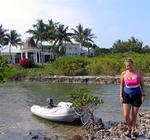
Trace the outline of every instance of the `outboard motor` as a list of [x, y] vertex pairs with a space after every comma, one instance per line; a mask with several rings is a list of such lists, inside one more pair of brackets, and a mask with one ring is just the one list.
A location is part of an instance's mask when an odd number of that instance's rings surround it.
[[47, 98], [48, 108], [50, 108], [54, 107], [53, 99], [49, 98]]

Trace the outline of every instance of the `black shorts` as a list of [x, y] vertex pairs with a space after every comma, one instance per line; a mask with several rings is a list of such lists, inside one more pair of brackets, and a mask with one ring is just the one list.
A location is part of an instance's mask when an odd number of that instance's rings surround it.
[[130, 104], [135, 107], [140, 107], [142, 103], [142, 98], [141, 100], [142, 96], [141, 94], [135, 94], [131, 95], [127, 94], [123, 94], [123, 104]]

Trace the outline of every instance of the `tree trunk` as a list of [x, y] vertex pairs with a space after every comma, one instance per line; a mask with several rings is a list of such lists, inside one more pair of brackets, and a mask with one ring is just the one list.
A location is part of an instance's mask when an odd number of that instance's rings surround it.
[[12, 65], [12, 61], [11, 48], [11, 43], [9, 46], [9, 50], [10, 62]]
[[42, 67], [43, 65], [44, 59], [43, 50], [42, 39], [41, 40], [41, 55], [42, 59], [41, 57], [42, 61]]
[[89, 56], [89, 46], [88, 48], [88, 58]]
[[83, 41], [80, 41], [81, 45], [81, 51], [80, 49], [81, 53], [80, 51], [80, 56], [82, 56], [82, 51], [83, 45]]

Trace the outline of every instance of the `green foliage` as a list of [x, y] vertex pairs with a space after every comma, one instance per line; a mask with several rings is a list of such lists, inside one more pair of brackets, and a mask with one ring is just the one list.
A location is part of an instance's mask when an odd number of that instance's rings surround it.
[[7, 59], [1, 56], [0, 57], [0, 82], [3, 82], [6, 75], [5, 76], [5, 71], [8, 67], [8, 63]]
[[129, 40], [128, 38], [128, 41], [124, 41], [118, 40], [113, 44], [113, 50], [112, 48], [113, 52], [120, 52], [118, 53], [125, 52], [132, 52], [130, 51], [134, 52], [138, 52], [138, 53], [142, 52], [143, 44], [143, 42], [141, 42], [137, 39], [133, 37], [132, 36]]
[[125, 70], [124, 61], [127, 58], [132, 58], [134, 62], [134, 66], [136, 69], [140, 69], [143, 73], [145, 75], [150, 75], [150, 65], [149, 57], [150, 59], [150, 54], [145, 54], [133, 53], [129, 52], [131, 53], [123, 53], [111, 54], [97, 57], [93, 58], [90, 58], [89, 61], [90, 62], [88, 66], [87, 67], [88, 75], [120, 75], [121, 72]]
[[88, 93], [92, 92], [88, 89], [86, 88], [80, 88], [75, 90], [73, 91], [75, 92], [71, 93], [70, 98], [72, 103], [72, 107], [76, 109], [82, 110], [84, 108], [88, 108], [94, 106], [96, 106], [103, 103], [104, 102], [103, 100], [98, 98], [98, 97], [93, 96]]
[[26, 75], [24, 69], [22, 68], [18, 65], [14, 66], [8, 67], [5, 69], [4, 75], [5, 73], [5, 77], [7, 80], [12, 79], [13, 79], [25, 76]]
[[[73, 76], [82, 75], [120, 75], [122, 71], [124, 71], [125, 70], [124, 61], [126, 58], [132, 58], [134, 62], [134, 67], [141, 70], [145, 76], [150, 76], [150, 64], [149, 57], [150, 59], [150, 54], [127, 53], [126, 53], [116, 53], [118, 54], [113, 54], [105, 55], [97, 57], [90, 58], [76, 57], [78, 56], [70, 57], [63, 57], [59, 58], [55, 61], [48, 64], [44, 64], [43, 66], [39, 66], [32, 68], [27, 68], [25, 69], [18, 66], [12, 66], [4, 69], [3, 65], [7, 64], [7, 61], [0, 62], [1, 68], [3, 72], [3, 76], [4, 74], [7, 79], [13, 79], [13, 77], [22, 76], [40, 76], [59, 75]], [[2, 60], [1, 58], [0, 61]]]
[[0, 48], [3, 46], [8, 44], [8, 41], [6, 33], [7, 32], [6, 28], [5, 30], [1, 24], [0, 26]]
[[104, 57], [99, 57], [91, 58], [90, 61], [91, 63], [87, 66], [87, 70], [89, 75], [116, 75], [120, 73], [120, 71], [122, 64], [118, 58], [118, 60], [115, 58], [108, 56], [102, 56]]
[[99, 56], [102, 55], [100, 56], [112, 53], [111, 50], [112, 49], [102, 48], [97, 47], [93, 50], [95, 50], [95, 56]]
[[78, 75], [85, 75], [87, 74], [86, 67], [88, 65], [88, 61], [85, 58], [76, 56], [74, 57], [65, 57], [59, 58], [54, 62], [53, 62], [51, 66], [52, 66], [55, 73], [55, 74], [60, 75], [69, 75], [73, 76]]

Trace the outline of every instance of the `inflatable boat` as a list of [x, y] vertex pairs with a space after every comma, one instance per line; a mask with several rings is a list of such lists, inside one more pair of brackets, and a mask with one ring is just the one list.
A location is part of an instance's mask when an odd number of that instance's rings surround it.
[[76, 113], [71, 107], [72, 103], [68, 102], [59, 102], [56, 106], [50, 107], [41, 106], [37, 105], [33, 105], [30, 109], [32, 113], [33, 114], [42, 118], [47, 119], [52, 121], [65, 122], [72, 122], [78, 118], [79, 118], [79, 115], [77, 114]]

